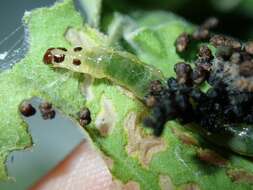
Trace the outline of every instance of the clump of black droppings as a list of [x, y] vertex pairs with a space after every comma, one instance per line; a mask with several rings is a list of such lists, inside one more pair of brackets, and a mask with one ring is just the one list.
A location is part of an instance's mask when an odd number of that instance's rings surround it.
[[52, 106], [52, 104], [46, 101], [44, 102], [42, 102], [39, 107], [39, 109], [41, 113], [41, 115], [44, 120], [53, 119], [55, 117], [56, 113]]
[[[207, 46], [203, 45], [199, 49], [196, 61], [192, 65], [182, 62], [175, 64], [174, 70], [176, 74], [175, 78], [169, 78], [166, 85], [158, 81], [152, 82], [147, 96], [145, 102], [150, 109], [150, 113], [148, 117], [144, 119], [145, 126], [152, 128], [156, 136], [161, 135], [165, 124], [171, 120], [176, 120], [183, 124], [190, 123], [196, 123], [206, 130], [215, 133], [219, 133], [225, 130], [227, 126], [231, 126], [243, 123], [248, 124], [253, 124], [253, 42], [248, 42], [244, 44], [230, 37], [222, 35], [214, 35], [210, 40], [211, 44], [216, 47], [216, 53], [214, 57], [212, 52]], [[205, 22], [198, 30], [208, 30], [214, 27], [218, 24], [218, 20], [213, 18]], [[206, 93], [201, 91], [201, 84], [206, 81], [211, 86]], [[187, 35], [184, 32], [180, 37]], [[203, 38], [198, 38], [198, 40], [206, 40]], [[184, 51], [187, 48], [180, 48]], [[191, 39], [197, 39], [195, 36]]]
[[207, 93], [204, 93], [199, 89], [195, 87], [190, 87], [184, 84], [179, 84], [175, 78], [169, 78], [167, 87], [162, 91], [156, 104], [151, 109], [150, 116], [144, 120], [144, 124], [154, 130], [154, 134], [157, 136], [161, 135], [166, 122], [172, 120], [178, 120], [182, 124], [191, 123], [193, 122], [199, 124], [203, 128], [211, 132], [216, 133], [222, 132], [222, 130], [225, 130], [225, 126], [230, 125], [241, 124], [239, 123], [253, 124], [253, 93], [244, 92], [229, 90], [225, 84], [221, 82], [210, 88]]
[[161, 135], [162, 132], [165, 124], [168, 120], [173, 120], [178, 118], [183, 122], [185, 123], [190, 121], [192, 117], [188, 114], [184, 114], [187, 113], [192, 113], [191, 106], [189, 98], [189, 95], [190, 87], [184, 84], [179, 84], [174, 78], [170, 78], [169, 80], [168, 78], [168, 87], [164, 87], [162, 91], [160, 92], [159, 96], [160, 97], [156, 99], [156, 103], [151, 109], [150, 117], [144, 119], [144, 123], [145, 125], [154, 129], [154, 134], [157, 136]]

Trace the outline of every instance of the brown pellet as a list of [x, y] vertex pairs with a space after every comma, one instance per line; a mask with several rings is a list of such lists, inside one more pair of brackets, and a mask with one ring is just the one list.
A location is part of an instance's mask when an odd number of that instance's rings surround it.
[[43, 102], [40, 104], [39, 109], [41, 113], [42, 118], [45, 120], [49, 119], [53, 119], [55, 117], [56, 113], [52, 106], [52, 104], [46, 101], [44, 102]]
[[185, 33], [183, 33], [177, 38], [176, 43], [176, 48], [177, 52], [181, 52], [180, 53], [185, 51], [186, 50], [188, 46], [190, 41], [190, 37], [189, 34]]
[[252, 59], [251, 55], [246, 52], [240, 52], [240, 56], [242, 61], [251, 61]]
[[53, 119], [54, 119], [56, 114], [55, 110], [44, 110], [40, 113], [42, 113], [42, 117], [44, 120]]
[[87, 108], [83, 108], [79, 113], [79, 121], [80, 125], [84, 127], [84, 126], [88, 125], [91, 121], [91, 117], [90, 110]]
[[176, 64], [175, 63], [174, 70], [176, 72], [177, 78], [178, 83], [183, 84], [191, 84], [191, 79], [192, 69], [190, 65], [183, 62], [180, 62]]
[[25, 101], [19, 106], [20, 113], [24, 116], [27, 117], [33, 116], [36, 112], [36, 109], [29, 103]]
[[205, 45], [202, 45], [199, 49], [199, 50], [198, 54], [199, 58], [205, 61], [209, 61], [214, 58], [213, 57], [211, 50]]
[[231, 56], [233, 52], [232, 48], [228, 46], [218, 46], [217, 51], [216, 49], [216, 54], [215, 54], [218, 59], [228, 60]]
[[52, 108], [52, 104], [46, 101], [44, 102], [42, 102], [39, 107], [39, 109], [51, 109]]
[[201, 67], [199, 66], [200, 67], [196, 67], [193, 72], [192, 75], [192, 79], [194, 83], [198, 85], [205, 81], [208, 75], [208, 72]]
[[149, 93], [153, 95], [159, 94], [162, 90], [163, 89], [161, 81], [157, 80], [153, 80], [155, 81], [151, 81], [149, 88]]
[[197, 30], [193, 32], [192, 37], [194, 40], [208, 40], [209, 38], [209, 31], [207, 29], [203, 28], [198, 28]]
[[82, 47], [75, 47], [74, 50], [76, 52], [78, 52], [82, 50]]
[[239, 73], [240, 75], [245, 77], [249, 77], [253, 76], [253, 62], [249, 61], [246, 61], [242, 63], [239, 65]]
[[218, 26], [219, 22], [219, 20], [215, 17], [211, 17], [206, 20], [204, 22], [201, 26], [201, 27], [210, 30], [208, 29], [212, 29]]
[[230, 47], [234, 49], [238, 49], [237, 50], [241, 49], [241, 43], [238, 41], [230, 37], [223, 35], [215, 35], [210, 39], [210, 43], [214, 46], [216, 47], [221, 46]]
[[152, 96], [147, 96], [149, 97], [145, 98], [145, 103], [147, 107], [154, 107], [156, 103], [157, 102], [155, 97], [151, 95]]
[[230, 62], [234, 64], [239, 64], [241, 60], [241, 56], [239, 52], [235, 52], [231, 55], [230, 60]]
[[197, 65], [200, 67], [201, 67], [208, 72], [211, 71], [212, 65], [211, 63], [207, 62], [202, 62]]
[[73, 59], [73, 63], [72, 61], [73, 64], [78, 66], [79, 64], [80, 66], [81, 62], [79, 59]]
[[245, 50], [248, 54], [253, 55], [253, 41], [249, 41], [251, 42], [247, 42], [245, 45]]

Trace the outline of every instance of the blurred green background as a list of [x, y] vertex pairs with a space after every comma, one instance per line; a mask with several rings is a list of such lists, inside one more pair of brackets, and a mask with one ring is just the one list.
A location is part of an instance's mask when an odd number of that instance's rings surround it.
[[218, 17], [220, 20], [220, 24], [216, 31], [217, 32], [225, 33], [241, 39], [246, 40], [253, 39], [253, 0], [154, 0], [130, 0], [126, 1], [110, 0], [106, 0], [104, 4], [108, 9], [106, 10], [111, 10], [115, 9], [126, 13], [129, 11], [133, 11], [139, 8], [143, 9], [152, 10], [156, 9], [159, 10], [169, 10], [176, 13], [181, 16], [190, 21], [196, 24], [201, 24], [207, 17], [214, 16]]

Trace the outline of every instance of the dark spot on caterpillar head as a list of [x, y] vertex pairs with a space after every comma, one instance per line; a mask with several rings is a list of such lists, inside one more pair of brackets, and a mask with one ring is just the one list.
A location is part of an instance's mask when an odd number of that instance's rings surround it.
[[62, 47], [58, 47], [57, 49], [67, 52], [67, 49]]
[[185, 51], [186, 50], [188, 46], [190, 41], [190, 37], [189, 34], [185, 33], [183, 33], [177, 38], [176, 43], [176, 48], [177, 52], [181, 52], [180, 53]]
[[53, 50], [58, 49], [64, 51], [68, 51], [64, 48], [49, 48], [44, 55], [43, 60], [45, 64], [52, 64], [53, 62], [60, 63], [64, 61], [65, 57], [65, 55], [61, 53], [57, 54], [53, 54], [52, 51]]
[[47, 120], [48, 119], [53, 119], [55, 117], [55, 113], [56, 114], [54, 109], [52, 108], [52, 104], [48, 102], [44, 102], [40, 104], [39, 109], [41, 113], [43, 119]]
[[82, 49], [82, 47], [75, 47], [74, 50], [76, 52], [83, 50]]
[[54, 57], [54, 62], [59, 63], [63, 62], [65, 58], [65, 55], [63, 54], [54, 54], [53, 59]]
[[44, 63], [47, 64], [52, 64], [53, 62], [53, 55], [51, 51], [56, 48], [49, 48], [44, 55], [43, 60]]
[[23, 116], [28, 117], [33, 116], [36, 112], [36, 110], [32, 105], [25, 101], [25, 102], [22, 103], [19, 108], [20, 112]]
[[79, 121], [80, 125], [84, 127], [84, 126], [88, 125], [91, 121], [91, 116], [90, 111], [89, 109], [85, 107], [86, 108], [84, 108], [78, 113], [79, 117]]
[[82, 62], [78, 59], [73, 59], [73, 62], [71, 62], [75, 65], [80, 65], [81, 63]]

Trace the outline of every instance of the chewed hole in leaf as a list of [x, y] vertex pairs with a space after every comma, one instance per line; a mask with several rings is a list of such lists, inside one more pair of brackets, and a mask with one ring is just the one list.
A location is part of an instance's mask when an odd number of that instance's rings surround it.
[[233, 180], [231, 181], [238, 182], [243, 182], [253, 184], [253, 173], [246, 171], [242, 169], [231, 169], [227, 171], [227, 175]]

